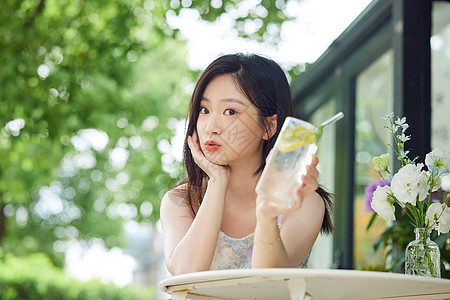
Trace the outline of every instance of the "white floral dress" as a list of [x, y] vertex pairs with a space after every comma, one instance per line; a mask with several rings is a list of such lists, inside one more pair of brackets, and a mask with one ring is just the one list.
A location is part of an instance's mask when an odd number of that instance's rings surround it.
[[[213, 259], [210, 270], [237, 269], [247, 269], [251, 268], [251, 264], [253, 247], [254, 232], [243, 238], [233, 238], [220, 231], [219, 234]], [[298, 267], [306, 267], [309, 257], [309, 253], [306, 257]], [[278, 218], [278, 222], [282, 227], [282, 219], [280, 215]]]

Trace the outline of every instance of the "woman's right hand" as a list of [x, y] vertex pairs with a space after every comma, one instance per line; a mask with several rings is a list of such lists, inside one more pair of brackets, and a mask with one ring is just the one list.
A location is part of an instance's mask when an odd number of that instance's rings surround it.
[[[192, 208], [187, 204], [187, 200], [181, 195], [175, 191], [171, 190], [164, 197], [161, 204], [161, 224], [163, 229], [164, 239], [164, 254], [167, 268], [172, 275], [203, 271], [209, 270], [213, 259], [218, 237], [222, 222], [226, 192], [228, 187], [230, 174], [230, 167], [215, 164], [207, 159], [200, 146], [199, 138], [195, 130], [192, 135], [187, 137], [187, 142], [195, 162], [209, 177], [205, 192], [199, 206], [197, 208], [197, 201], [194, 202], [196, 212], [194, 217], [192, 213]], [[188, 187], [187, 183], [175, 188], [184, 191]], [[186, 263], [186, 257], [189, 257], [189, 263]], [[198, 245], [203, 245], [199, 249]]]
[[192, 135], [193, 136], [188, 136], [188, 145], [190, 149], [195, 162], [208, 176], [210, 180], [224, 180], [228, 183], [230, 175], [230, 170], [229, 166], [227, 166], [216, 164], [208, 160], [201, 149], [197, 132], [195, 130]]

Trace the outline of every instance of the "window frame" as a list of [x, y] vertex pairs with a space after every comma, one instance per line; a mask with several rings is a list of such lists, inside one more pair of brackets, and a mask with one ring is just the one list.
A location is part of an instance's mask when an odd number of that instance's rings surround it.
[[336, 230], [333, 244], [335, 256], [333, 266], [337, 268], [353, 269], [353, 236], [354, 190], [355, 122], [356, 89], [355, 80], [359, 73], [389, 49], [394, 51], [394, 114], [406, 116], [410, 127], [408, 131], [414, 138], [407, 146], [411, 148], [413, 157], [419, 156], [423, 158], [430, 151], [431, 121], [431, 52], [430, 48], [431, 28], [431, 1], [387, 0], [374, 0], [308, 69], [291, 84], [297, 115], [307, 120], [317, 108], [332, 98], [336, 99], [336, 110], [344, 112], [345, 118], [336, 124], [335, 185], [335, 206], [334, 219]]

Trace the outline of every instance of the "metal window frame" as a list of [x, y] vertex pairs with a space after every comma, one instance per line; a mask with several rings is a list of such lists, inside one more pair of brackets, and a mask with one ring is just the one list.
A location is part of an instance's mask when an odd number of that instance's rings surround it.
[[406, 116], [410, 127], [408, 131], [414, 138], [407, 146], [413, 155], [423, 157], [430, 151], [431, 113], [431, 58], [430, 49], [431, 27], [431, 0], [416, 1], [404, 0], [374, 0], [308, 69], [291, 84], [298, 116], [308, 119], [315, 110], [332, 97], [336, 99], [337, 111], [343, 111], [346, 116], [343, 121], [336, 124], [335, 191], [336, 196], [334, 217], [336, 229], [334, 240], [335, 261], [334, 266], [340, 268], [353, 269], [353, 205], [355, 117], [355, 79], [361, 71], [386, 51], [392, 48], [394, 55], [394, 112], [398, 115]]

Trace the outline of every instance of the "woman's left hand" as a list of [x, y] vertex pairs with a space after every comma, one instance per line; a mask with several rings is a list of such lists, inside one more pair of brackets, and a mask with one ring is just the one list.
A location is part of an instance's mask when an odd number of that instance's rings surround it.
[[291, 209], [286, 207], [269, 201], [267, 199], [257, 198], [257, 210], [256, 208], [257, 217], [269, 218], [273, 218], [301, 208], [303, 203], [304, 199], [317, 190], [318, 186], [317, 180], [319, 173], [317, 169], [318, 159], [314, 154], [312, 158], [311, 164], [306, 167], [307, 173], [302, 176], [302, 185], [296, 188], [295, 193], [296, 196], [292, 204]]
[[[300, 197], [302, 199], [300, 202], [306, 197], [318, 189], [319, 185], [317, 181], [317, 179], [319, 175], [319, 171], [317, 170], [317, 166], [319, 161], [317, 157], [318, 156], [313, 155], [312, 158], [311, 164], [306, 167], [307, 172], [306, 175], [302, 175], [302, 185], [298, 188], [296, 189], [297, 201]], [[299, 208], [301, 207], [301, 202], [300, 204]]]

